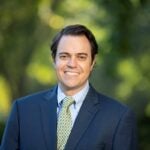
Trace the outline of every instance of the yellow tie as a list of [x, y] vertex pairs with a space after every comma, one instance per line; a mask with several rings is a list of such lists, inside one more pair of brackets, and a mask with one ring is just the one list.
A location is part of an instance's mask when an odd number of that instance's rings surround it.
[[66, 144], [70, 133], [71, 132], [72, 124], [71, 118], [71, 114], [69, 109], [70, 105], [74, 103], [74, 101], [72, 97], [66, 97], [63, 101], [62, 110], [60, 112], [58, 120], [57, 129], [57, 150], [64, 150]]

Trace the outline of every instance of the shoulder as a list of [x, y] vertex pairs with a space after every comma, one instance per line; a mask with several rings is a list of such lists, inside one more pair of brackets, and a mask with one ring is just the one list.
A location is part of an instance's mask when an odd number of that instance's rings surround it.
[[49, 99], [49, 98], [51, 95], [52, 94], [56, 94], [56, 87], [53, 87], [53, 88], [37, 92], [24, 96], [15, 100], [14, 103], [16, 103], [20, 105], [23, 104], [33, 104], [31, 103], [35, 104], [33, 103], [38, 103], [44, 100]]
[[[29, 116], [31, 115], [32, 117], [34, 112], [34, 114], [38, 114], [39, 112], [39, 107], [40, 109], [43, 104], [48, 104], [45, 102], [49, 102], [53, 99], [50, 97], [54, 94], [56, 95], [55, 89], [56, 89], [55, 87], [47, 90], [45, 90], [34, 93], [31, 94], [20, 98], [15, 100], [12, 105], [11, 112], [11, 114], [17, 114], [16, 113], [18, 114], [19, 112], [20, 116]], [[15, 116], [17, 115], [13, 115]], [[31, 114], [32, 112], [32, 115]]]
[[124, 120], [127, 124], [127, 122], [133, 124], [136, 122], [136, 117], [135, 113], [129, 106], [125, 104], [120, 102], [120, 101], [113, 98], [105, 95], [99, 92], [98, 92], [93, 88], [92, 90], [95, 96], [95, 100], [96, 98], [98, 102], [99, 111], [98, 116], [102, 119], [103, 117], [105, 121], [106, 117], [108, 122], [109, 121], [110, 124], [113, 124], [114, 122], [118, 123], [120, 122], [124, 122]]
[[97, 95], [100, 102], [101, 103], [104, 105], [106, 105], [108, 107], [112, 107], [113, 109], [113, 106], [116, 110], [116, 108], [119, 109], [128, 109], [129, 107], [125, 104], [114, 98], [107, 95], [103, 94], [99, 92], [97, 92]]
[[94, 94], [98, 102], [103, 109], [104, 110], [112, 112], [110, 113], [115, 112], [113, 113], [121, 112], [132, 111], [130, 108], [130, 107], [116, 99], [111, 97], [99, 92], [96, 90], [95, 90], [91, 85], [90, 90], [93, 94], [94, 92], [93, 96]]

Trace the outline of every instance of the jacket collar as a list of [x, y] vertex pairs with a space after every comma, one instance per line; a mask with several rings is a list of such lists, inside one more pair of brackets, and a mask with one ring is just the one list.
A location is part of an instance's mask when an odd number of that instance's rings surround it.
[[57, 95], [56, 90], [57, 92], [57, 86], [56, 86], [47, 93], [44, 96], [44, 101], [42, 101], [41, 105], [40, 103], [41, 116], [41, 120], [43, 128], [44, 137], [46, 146], [48, 150], [51, 149], [58, 149], [56, 148], [57, 146]]
[[82, 105], [78, 115], [75, 122], [72, 130], [67, 143], [66, 145], [66, 149], [72, 150], [70, 149], [75, 149], [76, 146], [81, 139], [85, 132], [88, 128], [90, 124], [91, 124], [93, 119], [100, 108], [99, 106], [100, 102], [98, 98], [97, 92], [95, 90], [91, 85], [88, 93]]

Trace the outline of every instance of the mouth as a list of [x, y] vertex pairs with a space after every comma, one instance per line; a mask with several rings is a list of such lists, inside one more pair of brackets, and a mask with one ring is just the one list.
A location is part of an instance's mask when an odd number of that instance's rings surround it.
[[68, 75], [79, 75], [79, 73], [78, 72], [66, 71], [65, 70], [65, 74]]

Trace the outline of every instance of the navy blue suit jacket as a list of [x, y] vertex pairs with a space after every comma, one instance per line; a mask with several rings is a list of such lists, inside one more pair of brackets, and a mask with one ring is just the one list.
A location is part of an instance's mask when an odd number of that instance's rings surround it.
[[[137, 150], [136, 125], [134, 115], [130, 109], [127, 106], [123, 105], [116, 101], [97, 92], [91, 87], [80, 110], [66, 145], [66, 150]], [[54, 87], [53, 89], [28, 96], [15, 101], [13, 105], [11, 113], [6, 125], [2, 141], [1, 150], [56, 150], [57, 148], [57, 97], [56, 93], [57, 87]]]

